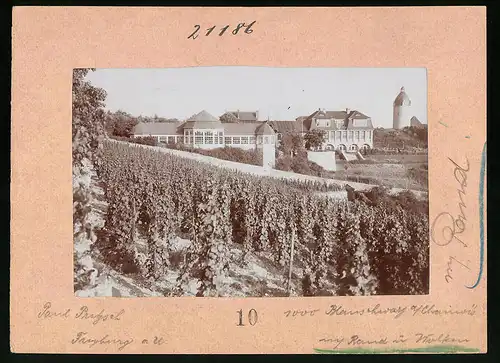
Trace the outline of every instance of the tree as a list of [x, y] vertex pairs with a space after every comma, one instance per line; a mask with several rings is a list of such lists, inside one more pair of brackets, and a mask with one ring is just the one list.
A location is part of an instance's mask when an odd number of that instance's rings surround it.
[[[75, 69], [73, 73], [72, 116], [72, 144], [73, 166], [72, 174], [73, 184], [73, 201], [74, 243], [83, 246], [90, 246], [97, 240], [90, 218], [91, 205], [93, 201], [93, 196], [91, 188], [91, 176], [94, 168], [100, 164], [102, 142], [105, 135], [105, 114], [103, 109], [106, 93], [103, 89], [92, 86], [90, 82], [84, 80], [90, 69]], [[90, 247], [81, 249], [75, 250], [75, 256], [74, 285], [77, 290], [93, 285], [97, 270], [93, 266], [90, 256]]]
[[111, 129], [111, 134], [115, 136], [124, 137], [130, 137], [133, 132], [133, 128], [139, 123], [139, 119], [121, 110], [117, 110], [114, 114], [107, 114], [107, 125], [108, 133]]
[[322, 130], [314, 130], [307, 132], [304, 137], [305, 143], [305, 148], [309, 150], [312, 150], [317, 149], [321, 147], [325, 139], [326, 132]]
[[301, 134], [294, 134], [288, 133], [283, 135], [279, 144], [278, 149], [286, 156], [297, 156], [304, 151], [304, 140]]
[[239, 122], [238, 118], [231, 113], [227, 112], [222, 115], [221, 114], [220, 118], [219, 118], [221, 122], [226, 123], [237, 123]]

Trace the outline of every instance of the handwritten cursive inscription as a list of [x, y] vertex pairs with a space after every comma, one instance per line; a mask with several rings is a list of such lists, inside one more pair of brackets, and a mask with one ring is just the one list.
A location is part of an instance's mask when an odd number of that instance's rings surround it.
[[107, 334], [100, 338], [95, 338], [89, 337], [87, 332], [78, 332], [75, 338], [74, 337], [71, 341], [72, 344], [76, 344], [87, 345], [90, 349], [97, 345], [112, 345], [117, 346], [119, 351], [123, 350], [124, 348], [133, 343], [134, 339], [122, 339], [110, 338]]
[[453, 315], [465, 315], [474, 316], [476, 313], [476, 309], [477, 307], [474, 303], [471, 308], [463, 309], [451, 309], [453, 308], [445, 309], [438, 309], [434, 304], [430, 305], [426, 304], [419, 305], [411, 305], [411, 311], [413, 312], [413, 316], [420, 315], [432, 315], [436, 316]]
[[454, 256], [450, 256], [447, 265], [446, 273], [445, 277], [445, 280], [448, 284], [453, 278], [452, 274], [454, 262], [460, 266], [468, 270], [470, 270], [469, 266], [459, 260], [455, 257]]
[[[352, 349], [370, 346], [385, 345], [386, 347], [389, 343], [398, 345], [404, 343], [413, 343], [436, 346], [437, 344], [448, 345], [453, 345], [470, 342], [470, 339], [463, 337], [456, 337], [449, 333], [440, 332], [436, 333], [425, 332], [425, 333], [420, 332], [407, 337], [400, 334], [393, 337], [365, 337], [357, 334], [349, 336], [339, 336], [332, 338], [322, 338], [318, 340], [321, 343], [327, 345], [331, 349], [335, 350], [340, 349], [344, 351], [343, 346], [347, 346], [352, 350], [345, 352], [353, 352]], [[396, 350], [399, 349], [395, 347], [392, 349]]]
[[56, 318], [69, 318], [70, 316], [71, 309], [67, 309], [62, 311], [55, 311], [51, 310], [52, 306], [51, 302], [46, 302], [43, 306], [42, 310], [37, 314], [37, 317], [41, 319]]
[[45, 302], [41, 310], [38, 312], [37, 317], [40, 319], [49, 319], [58, 318], [67, 319], [90, 320], [94, 326], [102, 322], [111, 321], [119, 321], [125, 312], [123, 309], [116, 313], [108, 313], [103, 309], [97, 313], [91, 312], [87, 306], [81, 306], [78, 312], [72, 314], [72, 310], [70, 308], [57, 311], [52, 308], [52, 302]]
[[431, 238], [434, 243], [439, 246], [448, 246], [452, 241], [456, 241], [465, 247], [467, 246], [458, 235], [462, 234], [466, 229], [466, 223], [467, 219], [465, 214], [466, 204], [464, 199], [466, 195], [467, 179], [467, 173], [470, 167], [468, 159], [466, 159], [466, 167], [459, 166], [456, 162], [449, 158], [449, 160], [455, 165], [454, 172], [455, 179], [459, 184], [459, 188], [457, 189], [459, 200], [458, 206], [460, 212], [456, 218], [450, 212], [441, 212], [434, 220], [431, 227]]
[[469, 342], [470, 340], [466, 338], [456, 338], [452, 337], [448, 334], [441, 334], [437, 335], [433, 334], [429, 334], [417, 333], [416, 336], [416, 343], [431, 344], [439, 343], [441, 344], [460, 343]]
[[75, 316], [76, 319], [87, 320], [91, 320], [93, 325], [97, 325], [98, 323], [107, 321], [108, 320], [112, 320], [119, 321], [121, 316], [125, 312], [122, 308], [118, 313], [114, 314], [105, 313], [103, 308], [98, 314], [90, 313], [87, 306], [82, 306], [79, 312]]
[[325, 313], [326, 315], [333, 316], [363, 316], [364, 314], [371, 315], [394, 315], [394, 318], [398, 318], [406, 312], [407, 308], [406, 306], [401, 306], [386, 308], [381, 308], [380, 304], [376, 304], [376, 305], [370, 308], [353, 310], [345, 308], [341, 305], [331, 305], [329, 309]]

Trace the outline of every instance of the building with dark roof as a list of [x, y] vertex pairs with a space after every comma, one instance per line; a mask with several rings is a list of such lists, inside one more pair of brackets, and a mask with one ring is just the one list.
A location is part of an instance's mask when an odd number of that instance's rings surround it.
[[361, 149], [368, 149], [373, 148], [373, 132], [374, 128], [370, 117], [356, 110], [328, 111], [323, 109], [319, 109], [305, 118], [298, 118], [296, 127], [301, 129], [303, 133], [318, 130], [325, 132], [325, 140], [323, 145], [323, 149], [330, 150], [338, 150], [355, 152]]
[[265, 122], [241, 123], [224, 123], [204, 110], [189, 118], [183, 122], [175, 123], [140, 123], [136, 125], [133, 131], [133, 137], [144, 137], [149, 136], [157, 138], [158, 142], [166, 144], [182, 143], [194, 147], [209, 149], [227, 146], [243, 148], [248, 150], [265, 145], [275, 145], [276, 141], [276, 136], [274, 130]]
[[237, 118], [239, 122], [244, 123], [250, 122], [251, 123], [259, 121], [259, 115], [258, 111], [242, 111], [238, 110], [236, 111], [227, 111], [229, 112], [226, 112], [231, 114]]

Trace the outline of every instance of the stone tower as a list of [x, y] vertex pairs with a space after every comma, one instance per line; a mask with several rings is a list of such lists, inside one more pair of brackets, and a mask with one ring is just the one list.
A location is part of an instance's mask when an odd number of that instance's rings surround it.
[[393, 106], [393, 129], [402, 129], [405, 127], [410, 126], [412, 117], [411, 110], [411, 101], [408, 96], [405, 92], [405, 88], [402, 86], [400, 92], [394, 101]]
[[268, 168], [275, 168], [275, 151], [276, 136], [274, 130], [269, 126], [268, 122], [264, 122], [256, 128], [257, 148], [262, 150], [263, 156], [263, 167]]

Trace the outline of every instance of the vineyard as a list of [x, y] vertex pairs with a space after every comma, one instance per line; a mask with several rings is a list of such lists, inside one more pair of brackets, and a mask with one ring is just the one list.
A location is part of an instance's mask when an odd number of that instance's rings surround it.
[[[294, 293], [299, 296], [396, 294], [424, 294], [428, 292], [429, 261], [428, 218], [426, 214], [411, 212], [401, 208], [388, 208], [382, 204], [374, 206], [359, 201], [340, 202], [317, 194], [338, 189], [323, 183], [260, 177], [217, 167], [137, 145], [105, 141], [97, 171], [108, 206], [103, 229], [99, 231], [95, 246], [104, 262], [120, 273], [135, 276], [143, 281], [159, 281], [176, 269], [175, 287], [163, 292], [167, 296], [186, 296], [187, 286], [191, 281], [196, 280], [196, 296], [224, 296], [226, 278], [235, 264], [245, 264], [257, 257], [267, 259], [281, 275], [283, 287], [288, 283], [290, 263], [300, 268], [299, 290]], [[174, 241], [180, 237], [190, 242], [180, 261], [173, 263]], [[237, 256], [232, 252], [236, 246], [242, 252]]]

